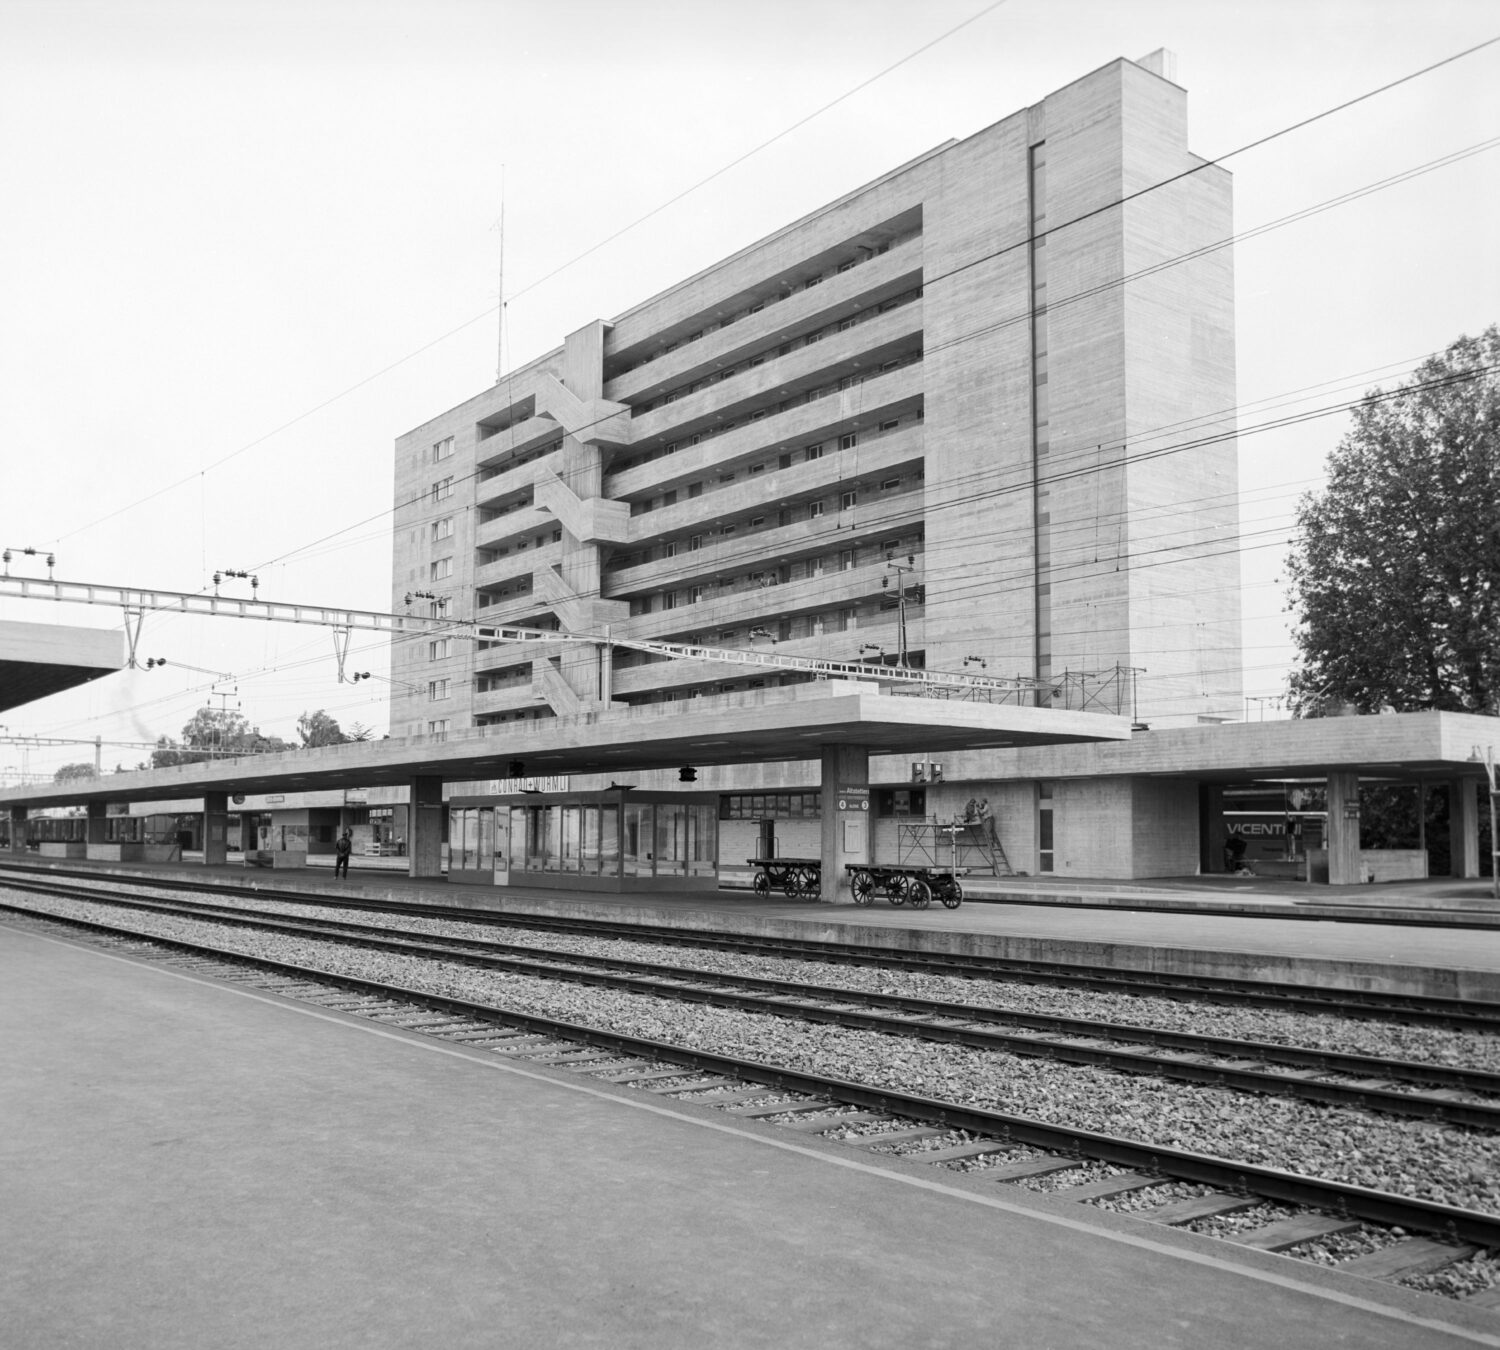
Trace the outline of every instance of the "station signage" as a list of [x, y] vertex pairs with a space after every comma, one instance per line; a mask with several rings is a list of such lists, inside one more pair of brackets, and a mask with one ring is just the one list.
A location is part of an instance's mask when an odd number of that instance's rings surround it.
[[837, 789], [836, 798], [838, 811], [868, 812], [870, 791], [869, 786], [848, 786], [840, 785]]

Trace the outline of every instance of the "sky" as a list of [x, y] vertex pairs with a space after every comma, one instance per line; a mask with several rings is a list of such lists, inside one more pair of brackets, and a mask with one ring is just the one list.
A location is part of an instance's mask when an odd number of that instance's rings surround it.
[[[608, 318], [915, 155], [993, 123], [1111, 60], [1171, 48], [1188, 95], [1190, 148], [1233, 171], [1238, 232], [1312, 213], [1240, 241], [1235, 251], [1247, 717], [1273, 716], [1292, 661], [1282, 568], [1298, 495], [1316, 488], [1347, 414], [1256, 432], [1267, 418], [1339, 404], [1400, 380], [1424, 357], [1500, 319], [1500, 43], [1294, 130], [1285, 130], [1500, 34], [1489, 0], [922, 0], [509, 0], [218, 0], [0, 0], [0, 545], [53, 552], [57, 579], [202, 592], [217, 569], [255, 573], [262, 598], [375, 610], [389, 606], [393, 441], [596, 318]], [[167, 660], [4, 713], [3, 735], [105, 740], [105, 769], [144, 757], [126, 744], [179, 734], [198, 706], [235, 707], [265, 732], [294, 740], [298, 715], [317, 708], [384, 733], [390, 685], [384, 639], [355, 633], [348, 666], [377, 678], [341, 683], [329, 629], [213, 618], [147, 616], [138, 654]], [[120, 629], [118, 609], [0, 598], [0, 618]], [[0, 784], [93, 756], [91, 747], [0, 745]], [[40, 558], [17, 557], [12, 575], [47, 575]]]

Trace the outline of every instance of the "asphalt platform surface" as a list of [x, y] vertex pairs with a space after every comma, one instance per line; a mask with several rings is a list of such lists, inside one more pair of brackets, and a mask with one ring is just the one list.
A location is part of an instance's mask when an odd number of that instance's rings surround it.
[[1363, 1350], [1500, 1345], [1500, 1319], [1480, 1310], [952, 1173], [896, 1162], [723, 1114], [444, 1043], [12, 928], [0, 918], [0, 1341], [14, 1350], [179, 1350], [530, 1347], [968, 1348], [1358, 1347]]

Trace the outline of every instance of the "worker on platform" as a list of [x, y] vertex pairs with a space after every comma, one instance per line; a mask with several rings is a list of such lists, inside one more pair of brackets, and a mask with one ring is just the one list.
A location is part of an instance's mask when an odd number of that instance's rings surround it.
[[342, 876], [347, 879], [350, 858], [352, 851], [352, 841], [350, 829], [345, 829], [337, 841], [335, 848], [335, 878]]

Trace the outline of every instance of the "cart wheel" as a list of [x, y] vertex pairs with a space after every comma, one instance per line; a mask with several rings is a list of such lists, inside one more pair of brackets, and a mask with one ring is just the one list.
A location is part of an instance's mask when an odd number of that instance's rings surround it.
[[788, 868], [783, 870], [779, 880], [780, 890], [789, 897], [795, 896], [798, 892], [797, 870], [793, 868]]
[[810, 899], [816, 899], [820, 897], [821, 891], [821, 870], [817, 868], [807, 868], [802, 870], [800, 890], [803, 896]]
[[885, 888], [888, 901], [892, 906], [900, 906], [905, 903], [907, 892], [907, 878], [901, 874], [897, 873], [889, 876], [885, 882]]
[[854, 903], [861, 906], [868, 906], [872, 904], [874, 899], [874, 880], [868, 872], [862, 871], [857, 871], [851, 874], [850, 885]]
[[932, 890], [926, 882], [916, 876], [909, 879], [905, 891], [905, 900], [912, 907], [918, 909], [926, 909], [930, 904], [932, 897]]
[[765, 871], [761, 870], [756, 873], [753, 885], [755, 891], [757, 895], [764, 896], [768, 894], [770, 890], [770, 880], [768, 875]]
[[963, 900], [963, 890], [960, 882], [954, 877], [941, 892], [940, 897], [942, 904], [946, 907], [951, 909], [959, 907]]

